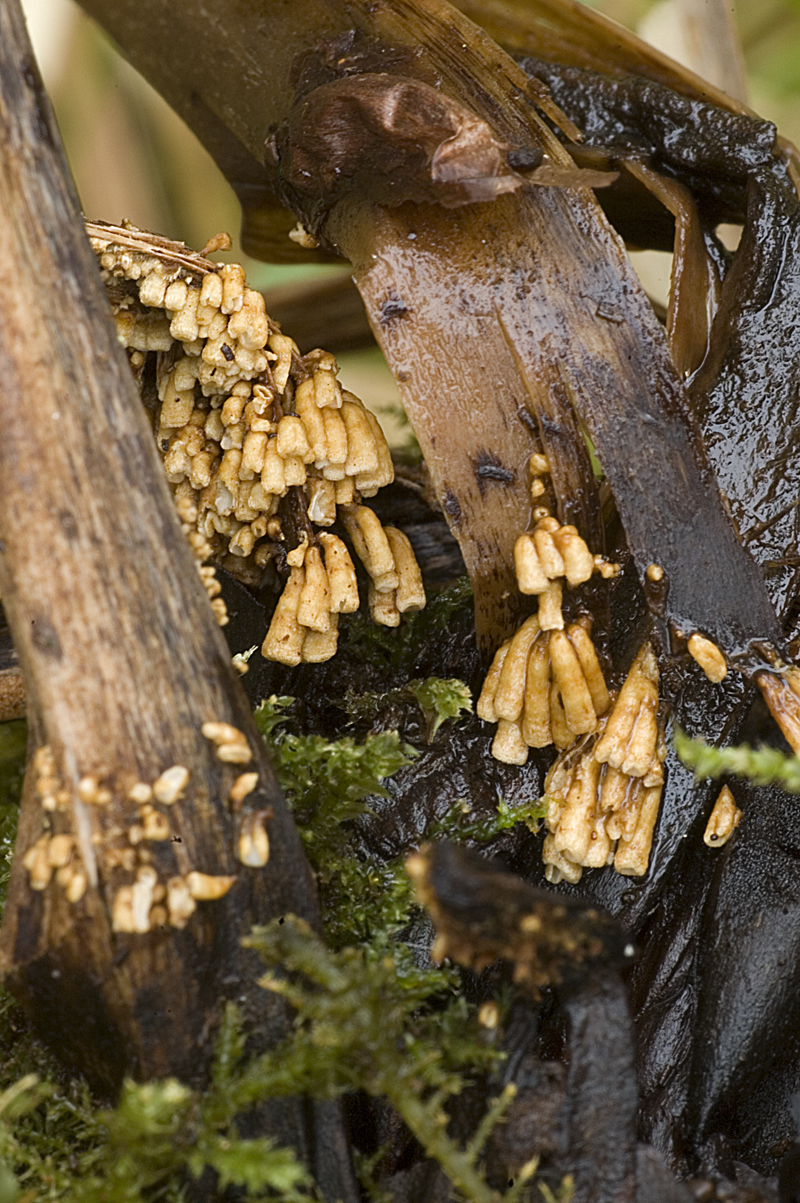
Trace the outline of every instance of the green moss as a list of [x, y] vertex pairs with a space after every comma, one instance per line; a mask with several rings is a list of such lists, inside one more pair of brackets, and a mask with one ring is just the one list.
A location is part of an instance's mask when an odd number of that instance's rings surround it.
[[675, 735], [676, 750], [681, 761], [692, 770], [697, 778], [709, 777], [714, 778], [729, 774], [744, 777], [759, 785], [777, 785], [791, 793], [800, 793], [800, 757], [787, 755], [776, 749], [764, 746], [755, 749], [746, 744], [734, 747], [718, 748], [710, 746], [701, 740], [694, 740], [681, 730], [676, 728]]
[[450, 588], [430, 598], [425, 609], [417, 613], [404, 615], [399, 628], [387, 628], [376, 624], [359, 613], [340, 616], [340, 630], [347, 656], [363, 661], [390, 676], [413, 675], [415, 662], [423, 648], [442, 639], [458, 611], [472, 608], [473, 596], [469, 578], [465, 576]]
[[[418, 966], [401, 936], [416, 912], [411, 887], [400, 858], [384, 863], [357, 855], [355, 820], [367, 811], [369, 798], [386, 794], [386, 780], [418, 755], [393, 732], [330, 740], [289, 730], [292, 698], [270, 698], [255, 714], [319, 881], [327, 946], [302, 923], [293, 920], [256, 931], [251, 940], [269, 967], [263, 986], [283, 994], [297, 1013], [293, 1036], [280, 1048], [248, 1061], [235, 1009], [225, 1012], [210, 1086], [202, 1095], [173, 1080], [138, 1085], [127, 1082], [115, 1110], [98, 1113], [84, 1083], [66, 1077], [8, 997], [0, 997], [0, 1051], [3, 1082], [17, 1084], [0, 1099], [0, 1203], [69, 1199], [82, 1203], [180, 1203], [187, 1181], [213, 1170], [221, 1186], [237, 1184], [244, 1201], [268, 1193], [289, 1203], [305, 1203], [315, 1195], [314, 1184], [291, 1150], [278, 1148], [267, 1138], [241, 1139], [235, 1120], [263, 1100], [303, 1093], [324, 1099], [359, 1089], [389, 1100], [430, 1155], [443, 1167], [461, 1197], [474, 1203], [496, 1203], [479, 1165], [486, 1139], [512, 1100], [513, 1089], [495, 1097], [469, 1144], [461, 1148], [448, 1133], [447, 1101], [492, 1071], [499, 1059], [495, 1035], [482, 1028], [460, 992], [456, 970]], [[534, 822], [539, 800], [514, 811], [501, 800], [496, 817], [474, 823], [458, 805], [426, 833], [485, 842], [520, 821]], [[431, 729], [469, 709], [468, 690], [460, 683], [426, 679], [405, 690], [427, 710]], [[10, 789], [5, 813], [8, 847], [13, 839], [24, 733], [13, 731], [16, 794]], [[505, 1201], [515, 1203], [527, 1180], [520, 1174]], [[446, 621], [447, 605], [431, 623]], [[366, 1163], [361, 1171], [368, 1186], [371, 1170]], [[279, 964], [289, 976], [273, 976]]]
[[427, 729], [426, 736], [429, 743], [433, 740], [442, 724], [448, 720], [456, 720], [462, 712], [472, 713], [472, 697], [470, 688], [460, 679], [446, 679], [432, 676], [424, 679], [415, 679], [402, 686], [382, 692], [347, 693], [342, 706], [349, 715], [362, 721], [375, 718], [390, 706], [414, 699], [419, 706], [426, 721]]

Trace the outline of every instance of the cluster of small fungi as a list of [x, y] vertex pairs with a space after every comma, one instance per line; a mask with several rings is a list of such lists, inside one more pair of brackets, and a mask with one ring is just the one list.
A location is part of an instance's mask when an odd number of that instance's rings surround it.
[[[501, 646], [487, 675], [477, 707], [479, 718], [498, 724], [491, 753], [504, 763], [525, 764], [529, 749], [555, 745], [560, 752], [545, 781], [549, 806], [543, 855], [548, 881], [579, 881], [583, 868], [612, 864], [623, 875], [645, 874], [663, 785], [664, 740], [658, 724], [658, 665], [649, 643], [640, 649], [618, 694], [609, 691], [591, 636], [591, 620], [584, 616], [567, 625], [562, 610], [564, 585], [572, 589], [588, 581], [596, 571], [607, 577], [617, 575], [620, 567], [592, 554], [575, 527], [561, 524], [542, 507], [534, 511], [535, 528], [519, 537], [515, 546], [515, 570], [521, 593], [538, 596], [538, 613], [527, 619], [513, 637]], [[540, 478], [548, 469], [546, 458], [536, 454], [531, 461], [534, 500], [542, 493]]]
[[[111, 904], [112, 930], [121, 933], [141, 934], [163, 927], [185, 928], [199, 901], [215, 901], [225, 896], [236, 881], [236, 874], [208, 874], [192, 868], [161, 881], [150, 846], [173, 840], [175, 836], [168, 809], [183, 798], [192, 777], [188, 767], [176, 764], [163, 771], [154, 782], [136, 781], [125, 791], [124, 808], [136, 807], [134, 821], [120, 824], [110, 809], [115, 793], [95, 775], [85, 774], [77, 783], [77, 802], [106, 812], [91, 838], [94, 854], [102, 858], [106, 871], [120, 870], [134, 880], [116, 887]], [[71, 904], [81, 901], [90, 880], [73, 833], [53, 828], [66, 825], [74, 802], [58, 773], [52, 751], [48, 745], [38, 748], [32, 764], [43, 812], [43, 831], [22, 858], [32, 890], [45, 891], [53, 878]], [[261, 869], [269, 860], [269, 841], [266, 824], [272, 813], [267, 809], [243, 810], [245, 801], [258, 786], [258, 772], [239, 772], [228, 789], [228, 807], [237, 819], [236, 853], [241, 865]], [[216, 756], [223, 764], [238, 767], [251, 763], [253, 753], [244, 734], [229, 723], [213, 721], [203, 724], [202, 735], [214, 745]]]
[[262, 647], [263, 656], [291, 665], [328, 660], [336, 652], [339, 614], [358, 610], [359, 596], [354, 564], [346, 542], [329, 528], [339, 520], [369, 576], [369, 610], [375, 623], [397, 627], [402, 613], [423, 608], [426, 596], [411, 544], [401, 531], [383, 527], [373, 510], [361, 503], [393, 480], [393, 461], [377, 418], [353, 395], [340, 387], [335, 357], [319, 349], [305, 356], [267, 315], [261, 294], [248, 287], [240, 265], [213, 263], [207, 255], [230, 244], [222, 235], [197, 255], [181, 245], [134, 229], [90, 224], [87, 229], [102, 269], [120, 341], [125, 346], [146, 405], [152, 404], [156, 437], [180, 517], [220, 624], [228, 620], [212, 560], [249, 585], [259, 582], [270, 561], [287, 581]]
[[[521, 593], [538, 596], [538, 613], [530, 618], [499, 648], [486, 678], [477, 707], [478, 717], [497, 725], [491, 753], [501, 762], [523, 765], [530, 749], [554, 745], [560, 751], [545, 780], [545, 795], [548, 805], [543, 856], [548, 881], [577, 883], [584, 869], [612, 865], [620, 875], [641, 876], [646, 873], [663, 789], [666, 748], [659, 718], [658, 665], [651, 644], [641, 646], [619, 691], [609, 691], [591, 637], [591, 618], [582, 614], [568, 626], [562, 612], [564, 585], [572, 589], [588, 581], [595, 571], [607, 578], [617, 575], [620, 567], [592, 554], [575, 527], [561, 524], [542, 506], [534, 510], [535, 528], [517, 538], [514, 553], [517, 581]], [[721, 791], [704, 837], [708, 847], [720, 847], [729, 838], [741, 816], [728, 789]], [[711, 682], [722, 682], [728, 670], [724, 655], [714, 643], [696, 631], [687, 641], [687, 650]], [[536, 502], [544, 491], [540, 478], [550, 470], [545, 456], [531, 457], [531, 496]], [[659, 565], [649, 565], [647, 578], [656, 584], [664, 575]]]

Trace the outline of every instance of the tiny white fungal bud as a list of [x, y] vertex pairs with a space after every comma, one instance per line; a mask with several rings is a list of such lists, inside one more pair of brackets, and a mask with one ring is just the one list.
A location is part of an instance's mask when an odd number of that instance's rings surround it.
[[325, 566], [329, 581], [330, 595], [330, 608], [332, 613], [352, 613], [359, 609], [359, 597], [355, 570], [349, 553], [343, 541], [333, 534], [324, 532], [319, 537], [324, 549]]
[[88, 885], [88, 879], [86, 873], [81, 870], [73, 870], [68, 881], [65, 886], [65, 896], [67, 901], [72, 904], [78, 902], [83, 897]]
[[249, 867], [259, 868], [266, 864], [269, 858], [269, 841], [265, 824], [269, 811], [257, 811], [244, 816], [241, 823], [238, 842], [238, 857], [243, 864]]
[[561, 609], [562, 599], [562, 586], [560, 581], [554, 579], [543, 592], [539, 593], [539, 605], [538, 616], [539, 624], [542, 630], [562, 630], [564, 626], [563, 614]]
[[567, 723], [563, 705], [557, 683], [553, 680], [550, 685], [549, 697], [550, 717], [550, 724], [553, 741], [556, 747], [563, 750], [570, 747], [574, 742], [575, 738]]
[[190, 894], [195, 900], [217, 900], [225, 895], [236, 881], [236, 876], [217, 875], [217, 876], [205, 874], [198, 871], [191, 871], [186, 876], [185, 880]]
[[204, 276], [200, 294], [199, 304], [214, 309], [219, 309], [222, 303], [223, 290], [221, 277], [215, 272], [210, 272]]
[[167, 273], [165, 267], [160, 264], [155, 267], [139, 282], [139, 297], [142, 304], [149, 308], [159, 308], [163, 307], [167, 285]]
[[224, 744], [217, 747], [216, 751], [216, 755], [219, 760], [225, 763], [240, 765], [248, 764], [252, 759], [253, 754], [249, 746], [238, 743]]
[[171, 830], [169, 822], [166, 816], [147, 804], [140, 813], [142, 836], [145, 840], [158, 842], [169, 839], [171, 835]]
[[248, 470], [260, 475], [262, 471], [268, 443], [268, 435], [262, 432], [251, 431], [245, 435], [242, 447], [242, 466]]
[[529, 750], [527, 745], [523, 739], [519, 723], [499, 719], [497, 730], [491, 748], [493, 758], [503, 763], [519, 765], [524, 765], [527, 761]]
[[398, 578], [395, 601], [399, 613], [422, 611], [426, 604], [426, 597], [421, 572], [410, 541], [404, 533], [388, 525], [384, 530], [392, 552]]
[[575, 779], [570, 787], [564, 808], [561, 812], [555, 834], [555, 848], [568, 859], [583, 866], [590, 846], [592, 833], [595, 826], [597, 787], [601, 767], [592, 756], [582, 756], [578, 765]]
[[189, 919], [196, 909], [196, 902], [192, 895], [186, 882], [180, 875], [170, 879], [167, 883], [167, 908], [170, 924], [177, 929], [185, 928]]
[[574, 648], [567, 635], [562, 631], [553, 631], [550, 636], [549, 646], [553, 675], [559, 687], [567, 723], [571, 731], [577, 734], [584, 734], [596, 730], [597, 720], [590, 692], [579, 660]]
[[239, 264], [225, 264], [220, 270], [219, 274], [222, 280], [223, 290], [222, 302], [220, 307], [222, 312], [226, 314], [231, 314], [237, 311], [242, 307], [245, 284], [245, 271]]
[[140, 805], [143, 805], [151, 801], [152, 796], [152, 787], [148, 784], [144, 782], [136, 782], [129, 790], [127, 795], [128, 799]]
[[298, 354], [297, 348], [292, 339], [280, 334], [271, 334], [268, 341], [269, 350], [277, 356], [277, 361], [272, 368], [272, 375], [275, 386], [279, 393], [284, 393], [290, 372], [293, 354]]
[[590, 579], [594, 570], [594, 559], [587, 545], [574, 526], [566, 525], [561, 527], [553, 535], [554, 542], [560, 553], [564, 564], [566, 578], [569, 585], [574, 587]]
[[340, 412], [346, 429], [348, 450], [344, 473], [349, 476], [356, 476], [362, 473], [375, 473], [378, 468], [378, 453], [375, 438], [362, 406], [344, 400]]
[[123, 886], [117, 891], [112, 904], [112, 930], [121, 933], [132, 933], [136, 931], [133, 908], [133, 886]]
[[508, 639], [497, 651], [484, 681], [482, 689], [476, 705], [476, 715], [485, 722], [496, 723], [498, 718], [494, 705], [494, 699], [504, 663], [512, 641]]
[[330, 588], [327, 574], [319, 548], [314, 546], [309, 546], [306, 551], [304, 560], [305, 580], [298, 602], [297, 619], [300, 625], [318, 632], [326, 632], [330, 630]]
[[229, 792], [229, 800], [235, 806], [241, 805], [245, 798], [256, 789], [258, 782], [258, 772], [244, 773], [237, 777], [233, 783]]
[[308, 547], [308, 536], [304, 533], [302, 543], [287, 553], [287, 563], [292, 568], [303, 568], [306, 551]]
[[327, 466], [337, 466], [343, 469], [341, 475], [355, 475], [354, 471], [348, 472], [346, 466], [350, 450], [350, 439], [347, 426], [341, 411], [329, 407], [320, 411], [323, 419], [327, 449]]
[[550, 520], [544, 519], [533, 532], [533, 539], [541, 566], [548, 579], [554, 580], [565, 575], [565, 567], [563, 559], [555, 543], [553, 534], [545, 525]]
[[297, 620], [297, 610], [302, 589], [305, 582], [305, 573], [303, 567], [294, 567], [291, 572], [289, 579], [277, 604], [266, 636], [262, 645], [261, 653], [265, 658], [293, 666], [300, 663], [305, 630]]
[[180, 765], [174, 765], [162, 773], [153, 785], [153, 794], [157, 801], [166, 805], [171, 805], [179, 799], [189, 781], [190, 775], [188, 768]]
[[188, 287], [183, 305], [175, 312], [170, 325], [170, 334], [175, 341], [191, 342], [198, 337], [198, 331], [197, 312], [200, 295], [200, 289], [196, 287]]
[[516, 723], [522, 712], [525, 695], [525, 686], [528, 657], [531, 646], [539, 631], [538, 619], [534, 616], [527, 619], [513, 637], [502, 667], [498, 684], [494, 697], [494, 709], [498, 719]]
[[628, 876], [644, 876], [647, 871], [654, 830], [659, 811], [662, 787], [660, 785], [645, 790], [640, 812], [634, 834], [629, 840], [621, 838], [619, 842], [614, 860], [614, 867], [618, 873]]
[[[320, 368], [314, 374], [315, 399], [317, 406], [321, 409], [328, 407], [339, 408], [342, 403], [342, 391], [335, 375], [335, 370]], [[330, 357], [334, 365], [335, 361]]]
[[286, 415], [278, 422], [276, 442], [278, 454], [285, 460], [291, 457], [297, 457], [306, 462], [312, 462], [313, 456], [309, 443], [305, 427], [300, 417], [296, 415]]
[[[303, 424], [307, 440], [317, 466], [321, 467], [330, 461], [327, 441], [325, 411], [320, 411], [315, 403], [313, 379], [307, 379], [296, 386], [294, 401], [296, 411]], [[346, 458], [346, 435], [341, 427], [345, 438], [344, 456], [341, 460], [342, 464]]]
[[626, 756], [628, 746], [636, 720], [643, 703], [648, 703], [649, 708], [658, 703], [658, 667], [651, 645], [647, 643], [642, 646], [631, 667], [600, 739], [595, 747], [594, 756], [601, 763], [608, 763], [617, 768], [621, 768]]
[[48, 847], [51, 838], [46, 834], [39, 837], [35, 843], [28, 849], [23, 858], [23, 866], [28, 871], [30, 888], [37, 891], [43, 891], [49, 883], [53, 867], [49, 860]]
[[335, 494], [337, 506], [351, 505], [354, 501], [355, 495], [355, 486], [354, 479], [350, 477], [343, 478], [345, 479], [335, 481]]
[[182, 280], [174, 280], [167, 287], [164, 300], [164, 308], [169, 311], [176, 312], [180, 310], [185, 302], [189, 291], [187, 283]]
[[603, 715], [608, 709], [611, 702], [602, 671], [590, 634], [582, 624], [572, 624], [567, 630], [567, 634], [575, 650], [585, 678], [596, 714]]
[[522, 734], [528, 747], [539, 748], [548, 746], [552, 741], [549, 696], [551, 673], [549, 641], [546, 635], [540, 633], [531, 647], [527, 664], [525, 698], [522, 719]]
[[549, 581], [542, 567], [532, 533], [526, 532], [517, 538], [514, 548], [514, 555], [515, 573], [520, 591], [524, 594], [531, 595], [540, 594], [548, 587]]
[[564, 880], [572, 884], [577, 884], [582, 875], [582, 868], [570, 861], [562, 854], [557, 851], [553, 834], [549, 834], [545, 838], [543, 848], [542, 858], [545, 865], [545, 877], [550, 884], [557, 884]]
[[394, 559], [386, 536], [380, 521], [374, 511], [364, 505], [342, 508], [341, 517], [345, 527], [353, 542], [356, 552], [373, 580], [378, 577], [395, 571]]
[[494, 1030], [497, 1026], [499, 1021], [499, 1010], [496, 1002], [490, 1000], [482, 1004], [478, 1012], [478, 1019], [480, 1024], [490, 1030]]
[[71, 835], [65, 834], [59, 834], [52, 837], [48, 846], [48, 857], [51, 867], [58, 868], [65, 866], [71, 858], [74, 845], [74, 839]]
[[719, 683], [726, 677], [728, 670], [726, 660], [722, 652], [716, 644], [698, 633], [694, 633], [690, 637], [687, 644], [688, 651], [710, 682]]
[[218, 745], [238, 743], [247, 746], [247, 739], [243, 732], [228, 723], [219, 721], [204, 722], [201, 728], [201, 732], [205, 738]]
[[278, 453], [276, 439], [270, 439], [266, 447], [261, 474], [261, 483], [265, 492], [280, 496], [284, 496], [288, 488], [286, 478], [283, 460]]
[[717, 798], [707, 824], [703, 838], [704, 843], [709, 847], [716, 848], [723, 846], [729, 839], [735, 829], [739, 825], [743, 812], [737, 807], [731, 791], [728, 786], [723, 786]]
[[157, 884], [157, 872], [150, 866], [143, 866], [138, 870], [136, 882], [131, 889], [131, 932], [145, 933], [150, 930], [149, 916], [153, 900], [154, 890]]
[[96, 804], [99, 785], [97, 778], [91, 775], [85, 775], [78, 781], [77, 791], [79, 799], [86, 804]]
[[338, 613], [330, 613], [330, 626], [328, 632], [308, 631], [304, 640], [302, 651], [302, 659], [304, 663], [320, 663], [331, 659], [336, 653], [338, 641]]
[[[371, 473], [359, 474], [356, 481], [357, 487], [363, 496], [370, 496], [394, 481], [394, 467], [389, 447], [377, 417], [369, 410], [364, 408], [363, 412], [372, 431], [378, 456], [378, 465], [376, 470]], [[351, 398], [352, 394], [344, 392], [345, 399]]]
[[[259, 351], [266, 345], [269, 337], [269, 321], [266, 314], [263, 296], [255, 290], [245, 289], [243, 294], [242, 305], [228, 320], [228, 335], [238, 342], [241, 348], [251, 352]], [[223, 286], [223, 311], [225, 303], [224, 290]]]
[[368, 604], [372, 621], [379, 625], [390, 627], [396, 627], [400, 625], [401, 615], [395, 603], [395, 590], [378, 590], [374, 583], [370, 582], [368, 589]]
[[309, 520], [317, 525], [328, 526], [332, 525], [336, 519], [335, 483], [322, 478], [314, 478], [307, 482], [306, 489], [308, 500], [307, 512]]

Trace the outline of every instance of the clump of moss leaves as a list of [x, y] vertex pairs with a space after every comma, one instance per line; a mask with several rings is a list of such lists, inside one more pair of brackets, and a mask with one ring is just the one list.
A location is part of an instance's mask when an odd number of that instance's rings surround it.
[[[235, 1184], [237, 1200], [277, 1197], [291, 1203], [319, 1198], [317, 1186], [292, 1150], [275, 1146], [269, 1138], [240, 1138], [236, 1120], [264, 1100], [301, 1093], [328, 1100], [358, 1090], [387, 1100], [449, 1177], [458, 1196], [479, 1203], [495, 1200], [480, 1167], [485, 1141], [513, 1097], [513, 1088], [490, 1088], [501, 1057], [495, 1033], [480, 1025], [453, 969], [420, 966], [402, 936], [414, 924], [416, 907], [401, 858], [381, 862], [356, 849], [353, 823], [385, 789], [385, 780], [418, 755], [394, 730], [332, 739], [298, 729], [303, 708], [289, 697], [271, 697], [258, 705], [254, 715], [271, 754], [319, 884], [326, 940], [291, 918], [253, 931], [247, 938], [265, 963], [262, 987], [283, 993], [295, 1011], [295, 1027], [285, 1045], [253, 1058], [244, 1054], [246, 1037], [233, 1004], [222, 1017], [210, 1085], [202, 1094], [175, 1080], [125, 1084], [115, 1110], [99, 1109], [84, 1081], [68, 1076], [34, 1033], [10, 994], [0, 993], [0, 1203], [31, 1203], [62, 1199], [99, 1203], [181, 1200], [193, 1178], [215, 1173], [220, 1191]], [[470, 607], [469, 586], [463, 583], [435, 598], [429, 610], [391, 634], [355, 623], [349, 637], [354, 649], [385, 668], [392, 686], [383, 692], [348, 695], [342, 707], [342, 728], [391, 705], [417, 705], [429, 739], [443, 723], [457, 724], [472, 708], [469, 689], [460, 681], [410, 675], [421, 642], [437, 639], [455, 611]], [[0, 724], [0, 863], [4, 898], [13, 849], [25, 754], [25, 723]], [[425, 833], [484, 844], [518, 822], [535, 823], [541, 808], [537, 798], [513, 811], [500, 800], [497, 815], [475, 823], [460, 804]], [[447, 1101], [478, 1079], [489, 1085], [486, 1115], [465, 1146], [448, 1135]], [[534, 1163], [515, 1179], [504, 1200], [510, 1203], [534, 1186]], [[378, 1156], [361, 1159], [357, 1168], [366, 1192], [378, 1198], [373, 1172]], [[554, 1198], [544, 1185], [541, 1198]]]

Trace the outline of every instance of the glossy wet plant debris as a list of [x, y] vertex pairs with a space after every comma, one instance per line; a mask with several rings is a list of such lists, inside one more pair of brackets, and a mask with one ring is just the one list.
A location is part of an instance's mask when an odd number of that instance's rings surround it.
[[[508, 59], [494, 14], [482, 14], [499, 46], [463, 31], [464, 70], [443, 50], [456, 10], [436, 4], [331, 6], [323, 38], [297, 50], [291, 96], [273, 104], [266, 173], [294, 220], [293, 247], [349, 254], [377, 336], [401, 386], [426, 459], [416, 473], [395, 465], [376, 417], [338, 382], [335, 357], [319, 348], [302, 355], [236, 265], [215, 262], [224, 235], [198, 252], [126, 224], [87, 227], [181, 523], [297, 828], [320, 902], [320, 930], [290, 912], [242, 936], [261, 961], [253, 985], [286, 1004], [289, 1034], [265, 1037], [235, 1001], [206, 1018], [216, 1049], [208, 1085], [126, 1080], [118, 1097], [96, 1097], [52, 1057], [9, 995], [0, 1004], [0, 1202], [330, 1198], [324, 1156], [338, 1158], [353, 1186], [341, 1203], [438, 1203], [449, 1196], [472, 1203], [691, 1203], [788, 1203], [797, 1196], [800, 1077], [800, 820], [800, 680], [798, 355], [800, 198], [797, 154], [770, 125], [645, 56], [585, 19], [581, 40], [564, 5], [508, 5]], [[236, 829], [236, 875], [189, 871], [162, 884], [141, 850], [173, 839], [169, 810], [184, 799], [191, 770], [173, 763], [128, 791], [137, 814], [125, 853], [136, 876], [113, 897], [114, 935], [199, 940], [198, 911], [227, 897], [240, 872], [274, 873], [269, 808], [253, 809], [255, 736], [208, 715], [201, 734], [232, 778], [224, 796]], [[48, 826], [70, 803], [47, 743], [31, 761], [44, 827], [23, 854], [35, 906], [54, 880], [77, 905], [89, 882], [73, 838]], [[0, 725], [0, 841], [9, 859], [21, 789], [25, 731], [21, 721]], [[660, 317], [636, 282], [621, 246], [674, 250], [670, 305]], [[307, 1099], [315, 1136], [304, 1149], [265, 1134], [297, 1095]], [[250, 239], [270, 245], [282, 228], [271, 209], [248, 211]], [[107, 805], [101, 781], [87, 774], [77, 789], [83, 806]], [[725, 250], [717, 227], [741, 223], [739, 249]], [[538, 56], [529, 43], [544, 20], [565, 61], [543, 33]], [[419, 54], [408, 31], [423, 8]], [[317, 10], [299, 1], [293, 25]]]

